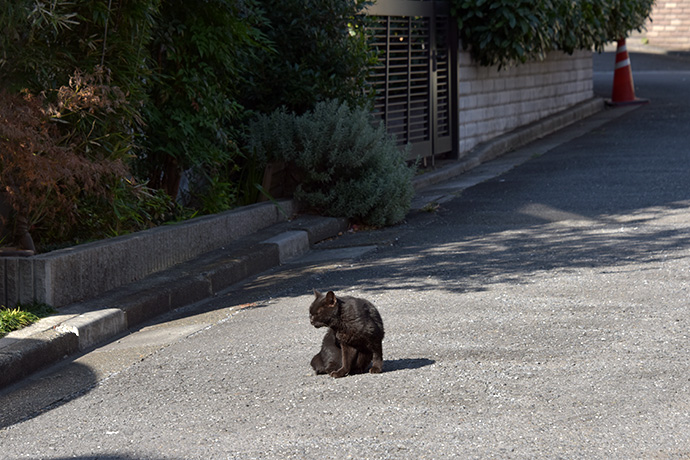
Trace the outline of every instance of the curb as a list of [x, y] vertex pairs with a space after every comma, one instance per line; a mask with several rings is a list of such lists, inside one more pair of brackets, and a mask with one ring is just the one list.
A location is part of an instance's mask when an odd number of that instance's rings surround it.
[[12, 306], [33, 301], [43, 302], [58, 308], [70, 305], [145, 278], [153, 274], [193, 259], [242, 237], [252, 234], [280, 222], [289, 221], [288, 216], [297, 214], [297, 203], [293, 200], [281, 200], [276, 204], [266, 202], [242, 207], [212, 215], [202, 216], [172, 225], [165, 225], [104, 240], [100, 240], [29, 257], [0, 257], [0, 304]]
[[0, 339], [0, 388], [8, 386], [47, 366], [55, 363], [73, 354], [83, 352], [165, 312], [210, 298], [233, 284], [272, 268], [309, 251], [311, 246], [322, 240], [336, 236], [348, 229], [348, 221], [344, 219], [310, 216], [301, 216], [292, 221], [277, 224], [235, 241], [225, 247], [206, 253], [199, 257], [125, 286], [110, 291], [98, 297], [62, 308], [57, 315], [45, 318], [26, 328], [11, 333]]
[[605, 108], [603, 98], [596, 97], [575, 105], [570, 108], [507, 133], [479, 145], [470, 151], [465, 158], [448, 165], [440, 169], [428, 172], [413, 179], [413, 187], [417, 190], [448, 180], [491, 160], [517, 149], [527, 144], [564, 128], [578, 121], [593, 115]]
[[[140, 280], [112, 290], [96, 298], [61, 308], [59, 314], [41, 320], [33, 325], [0, 338], [0, 388], [6, 387], [35, 372], [73, 354], [82, 352], [113, 338], [146, 321], [171, 310], [210, 298], [229, 286], [281, 264], [310, 250], [313, 245], [347, 230], [348, 220], [304, 215], [290, 222], [281, 222], [236, 240], [223, 247]], [[448, 180], [471, 169], [592, 115], [604, 109], [603, 98], [593, 98], [568, 109], [479, 145], [463, 159], [412, 179], [415, 191]]]

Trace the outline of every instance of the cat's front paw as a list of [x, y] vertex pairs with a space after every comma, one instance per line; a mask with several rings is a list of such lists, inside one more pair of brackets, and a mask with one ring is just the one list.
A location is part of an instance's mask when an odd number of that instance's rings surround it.
[[334, 378], [341, 378], [346, 376], [347, 374], [347, 372], [346, 372], [341, 369], [340, 370], [331, 372], [329, 375]]

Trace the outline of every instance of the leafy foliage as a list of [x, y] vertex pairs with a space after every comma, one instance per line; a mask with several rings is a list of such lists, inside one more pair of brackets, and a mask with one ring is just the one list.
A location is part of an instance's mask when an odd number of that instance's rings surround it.
[[12, 309], [0, 305], [0, 338], [10, 332], [26, 327], [42, 318], [57, 313], [54, 309], [46, 304], [40, 303], [34, 303], [26, 305], [19, 305]]
[[98, 195], [106, 193], [106, 188], [115, 178], [124, 174], [125, 170], [122, 162], [103, 159], [96, 161], [79, 155], [77, 149], [71, 147], [79, 141], [75, 138], [63, 145], [59, 144], [56, 126], [44, 111], [40, 99], [27, 94], [23, 97], [2, 91], [0, 95], [0, 181], [4, 198], [16, 212], [27, 216], [28, 220], [40, 233], [41, 229], [63, 239], [76, 224], [78, 215], [75, 204], [82, 196], [92, 194]]
[[411, 183], [414, 170], [405, 163], [406, 152], [401, 152], [392, 139], [388, 137], [383, 126], [373, 127], [369, 112], [362, 108], [352, 108], [347, 104], [333, 100], [316, 104], [314, 109], [300, 116], [281, 108], [269, 115], [260, 116], [250, 127], [250, 148], [267, 161], [277, 160], [291, 162], [302, 172], [303, 178], [294, 196], [323, 214], [352, 218], [369, 225], [380, 226], [393, 224], [402, 220], [408, 210], [414, 192]]
[[[82, 74], [78, 71], [70, 81], [70, 85], [58, 88], [55, 104], [46, 104], [42, 97], [33, 96], [27, 92], [22, 96], [0, 91], [0, 192], [16, 214], [24, 216], [32, 228], [32, 232], [42, 245], [57, 241], [80, 241], [111, 236], [147, 228], [171, 218], [176, 211], [168, 198], [136, 182], [130, 175], [123, 160], [117, 156], [108, 157], [98, 148], [103, 142], [96, 134], [78, 128], [80, 123], [93, 124], [99, 113], [116, 109], [124, 97], [119, 88], [101, 84], [98, 76]], [[63, 119], [72, 119], [67, 125], [74, 128], [68, 132], [60, 133], [59, 128]]]
[[39, 317], [30, 312], [24, 311], [19, 308], [12, 309], [0, 308], [0, 338], [10, 332], [26, 327], [39, 320]]
[[376, 54], [367, 46], [367, 36], [364, 28], [368, 20], [361, 10], [370, 2], [363, 0], [262, 0], [262, 4], [268, 21], [260, 28], [273, 44], [275, 51], [264, 52], [261, 60], [253, 64], [254, 72], [249, 86], [241, 99], [244, 105], [260, 112], [268, 113], [282, 106], [291, 111], [302, 113], [313, 108], [316, 102], [332, 99], [344, 100], [353, 105], [362, 105], [368, 101], [366, 80], [370, 66], [376, 63]]
[[367, 66], [376, 59], [367, 46], [362, 9], [366, 0], [206, 0], [199, 2], [148, 0], [0, 0], [0, 88], [4, 89], [0, 111], [1, 176], [4, 196], [16, 214], [21, 214], [43, 247], [55, 242], [88, 240], [144, 228], [181, 215], [180, 206], [173, 203], [184, 175], [189, 203], [208, 213], [252, 202], [259, 195], [255, 186], [263, 171], [261, 161], [244, 149], [247, 125], [252, 114], [285, 105], [300, 113], [310, 110], [317, 101], [336, 97], [357, 105], [365, 104]]
[[77, 211], [79, 221], [79, 225], [74, 228], [70, 236], [71, 241], [80, 242], [111, 237], [154, 227], [167, 222], [178, 220], [190, 215], [189, 211], [173, 203], [166, 193], [136, 182], [134, 179], [121, 179], [110, 184], [107, 195], [93, 195], [84, 196]]
[[451, 0], [451, 11], [457, 19], [463, 46], [469, 49], [475, 60], [485, 66], [497, 65], [501, 67], [544, 57], [549, 51], [560, 50], [572, 53], [576, 49], [602, 49], [607, 42], [625, 37], [632, 30], [642, 30], [655, 0]]
[[215, 194], [223, 200], [215, 206], [228, 209], [233, 203], [234, 192], [213, 190], [213, 185], [227, 183], [218, 180], [218, 175], [236, 167], [235, 160], [240, 154], [236, 141], [240, 134], [244, 108], [238, 103], [238, 95], [245, 70], [241, 64], [255, 59], [256, 51], [266, 46], [264, 38], [254, 24], [262, 19], [252, 12], [253, 2], [234, 2], [219, 0], [196, 2], [173, 0], [162, 4], [151, 47], [152, 55], [155, 62], [155, 79], [150, 91], [149, 103], [146, 107], [146, 139], [147, 153], [141, 157], [139, 172], [149, 178], [151, 186], [164, 189], [172, 198], [177, 197], [182, 172], [193, 167], [196, 177], [206, 178], [199, 183], [207, 185], [203, 193]]
[[[100, 83], [118, 88], [127, 99], [127, 103], [121, 103], [116, 107], [109, 107], [86, 120], [82, 117], [61, 120], [60, 131], [78, 131], [99, 139], [97, 150], [104, 156], [125, 158], [136, 151], [135, 135], [141, 123], [139, 111], [145, 95], [145, 80], [148, 76], [146, 47], [158, 0], [86, 0], [82, 1], [54, 0], [0, 0], [0, 11], [6, 11], [0, 17], [0, 28], [9, 31], [3, 40], [5, 47], [1, 63], [0, 84], [13, 91], [27, 89], [34, 94], [45, 93], [49, 101], [54, 102], [61, 87], [70, 87], [77, 71], [100, 78]], [[80, 146], [87, 149], [94, 144]]]
[[[0, 169], [5, 197], [17, 215], [26, 217], [33, 233], [44, 244], [83, 238], [89, 239], [142, 228], [121, 222], [117, 212], [118, 203], [138, 201], [142, 187], [132, 179], [127, 166], [138, 150], [137, 138], [143, 124], [140, 111], [145, 97], [146, 80], [149, 76], [146, 49], [158, 0], [94, 0], [80, 1], [0, 0], [0, 30], [7, 32], [0, 37], [0, 86], [4, 87], [0, 109], [3, 124], [0, 142], [3, 147]], [[26, 97], [16, 96], [21, 89]], [[91, 213], [99, 219], [90, 219]]]

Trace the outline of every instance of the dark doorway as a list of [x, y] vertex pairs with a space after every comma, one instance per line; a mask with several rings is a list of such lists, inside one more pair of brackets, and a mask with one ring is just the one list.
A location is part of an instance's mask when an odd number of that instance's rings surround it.
[[457, 37], [455, 23], [450, 19], [448, 2], [434, 1], [378, 0], [376, 4], [368, 8], [368, 14], [374, 17], [372, 28], [373, 44], [379, 53], [380, 65], [376, 68], [371, 81], [376, 93], [375, 116], [384, 122], [388, 132], [395, 135], [400, 145], [411, 143], [409, 160], [422, 158], [425, 162], [441, 155], [457, 157], [457, 74]]

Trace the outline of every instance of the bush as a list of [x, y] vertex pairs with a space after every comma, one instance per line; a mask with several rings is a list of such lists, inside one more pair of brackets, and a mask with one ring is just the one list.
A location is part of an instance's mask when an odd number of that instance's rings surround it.
[[501, 67], [544, 57], [549, 51], [560, 50], [571, 53], [577, 49], [596, 49], [600, 51], [607, 42], [626, 37], [630, 31], [642, 29], [651, 12], [654, 0], [455, 0], [451, 0], [451, 10], [457, 21], [463, 46], [469, 49], [474, 59], [484, 66], [497, 65]]
[[[14, 211], [13, 216], [24, 227], [29, 226], [33, 235], [43, 247], [118, 234], [145, 228], [158, 221], [159, 211], [170, 209], [170, 203], [161, 203], [161, 197], [133, 180], [128, 167], [132, 158], [140, 151], [138, 142], [143, 124], [141, 112], [150, 76], [147, 53], [153, 19], [159, 0], [125, 1], [120, 0], [50, 1], [18, 0], [0, 0], [0, 85], [3, 89], [0, 96], [0, 174], [4, 198]], [[142, 204], [143, 210], [129, 211], [134, 203]]]
[[60, 88], [73, 86], [76, 72], [98, 78], [101, 88], [105, 85], [119, 90], [128, 101], [99, 111], [83, 112], [77, 117], [64, 117], [57, 128], [67, 140], [73, 132], [97, 141], [72, 146], [89, 155], [112, 158], [126, 159], [136, 151], [136, 134], [141, 126], [140, 108], [145, 97], [145, 85], [148, 77], [146, 48], [158, 0], [129, 1], [125, 0], [85, 0], [77, 2], [70, 0], [0, 0], [0, 36], [0, 85], [13, 92], [26, 89], [33, 94], [44, 93], [50, 102], [55, 102]]
[[25, 305], [17, 305], [13, 310], [0, 304], [0, 338], [12, 331], [17, 330], [30, 325], [42, 318], [57, 313], [54, 309], [47, 304], [39, 303], [33, 303]]
[[[101, 103], [108, 105], [114, 103], [96, 87], [85, 85], [77, 92], [68, 87], [61, 88], [57, 105], [44, 106], [42, 98], [25, 93], [22, 97], [0, 89], [0, 192], [15, 217], [22, 217], [38, 244], [44, 247], [58, 243], [75, 242], [112, 236], [148, 228], [172, 218], [175, 210], [167, 197], [150, 189], [131, 178], [124, 163], [119, 159], [89, 157], [77, 146], [90, 143], [91, 139], [76, 131], [66, 141], [60, 139], [55, 121], [61, 115], [79, 118], [83, 112], [93, 113]], [[12, 222], [0, 222], [10, 228]]]
[[300, 116], [281, 108], [269, 115], [260, 116], [250, 127], [250, 150], [265, 161], [289, 161], [301, 171], [303, 178], [295, 193], [295, 198], [305, 203], [318, 212], [331, 216], [346, 217], [374, 226], [390, 225], [401, 221], [407, 213], [414, 192], [411, 184], [414, 168], [408, 167], [405, 161], [406, 155], [386, 133], [383, 126], [373, 127], [369, 111], [361, 108], [352, 108], [347, 104], [333, 100], [316, 104], [315, 109]]
[[[0, 169], [7, 200], [43, 246], [103, 237], [150, 226], [180, 210], [151, 186], [176, 198], [182, 175], [190, 181], [191, 202], [205, 212], [215, 212], [253, 201], [263, 168], [244, 148], [248, 120], [256, 112], [269, 112], [282, 105], [300, 114], [314, 107], [315, 102], [335, 97], [358, 106], [368, 102], [366, 77], [376, 55], [368, 47], [363, 25], [368, 19], [361, 12], [367, 0], [206, 0], [198, 2], [147, 0], [0, 0], [0, 85], [4, 102]], [[45, 96], [45, 100], [10, 99], [22, 93]]]

